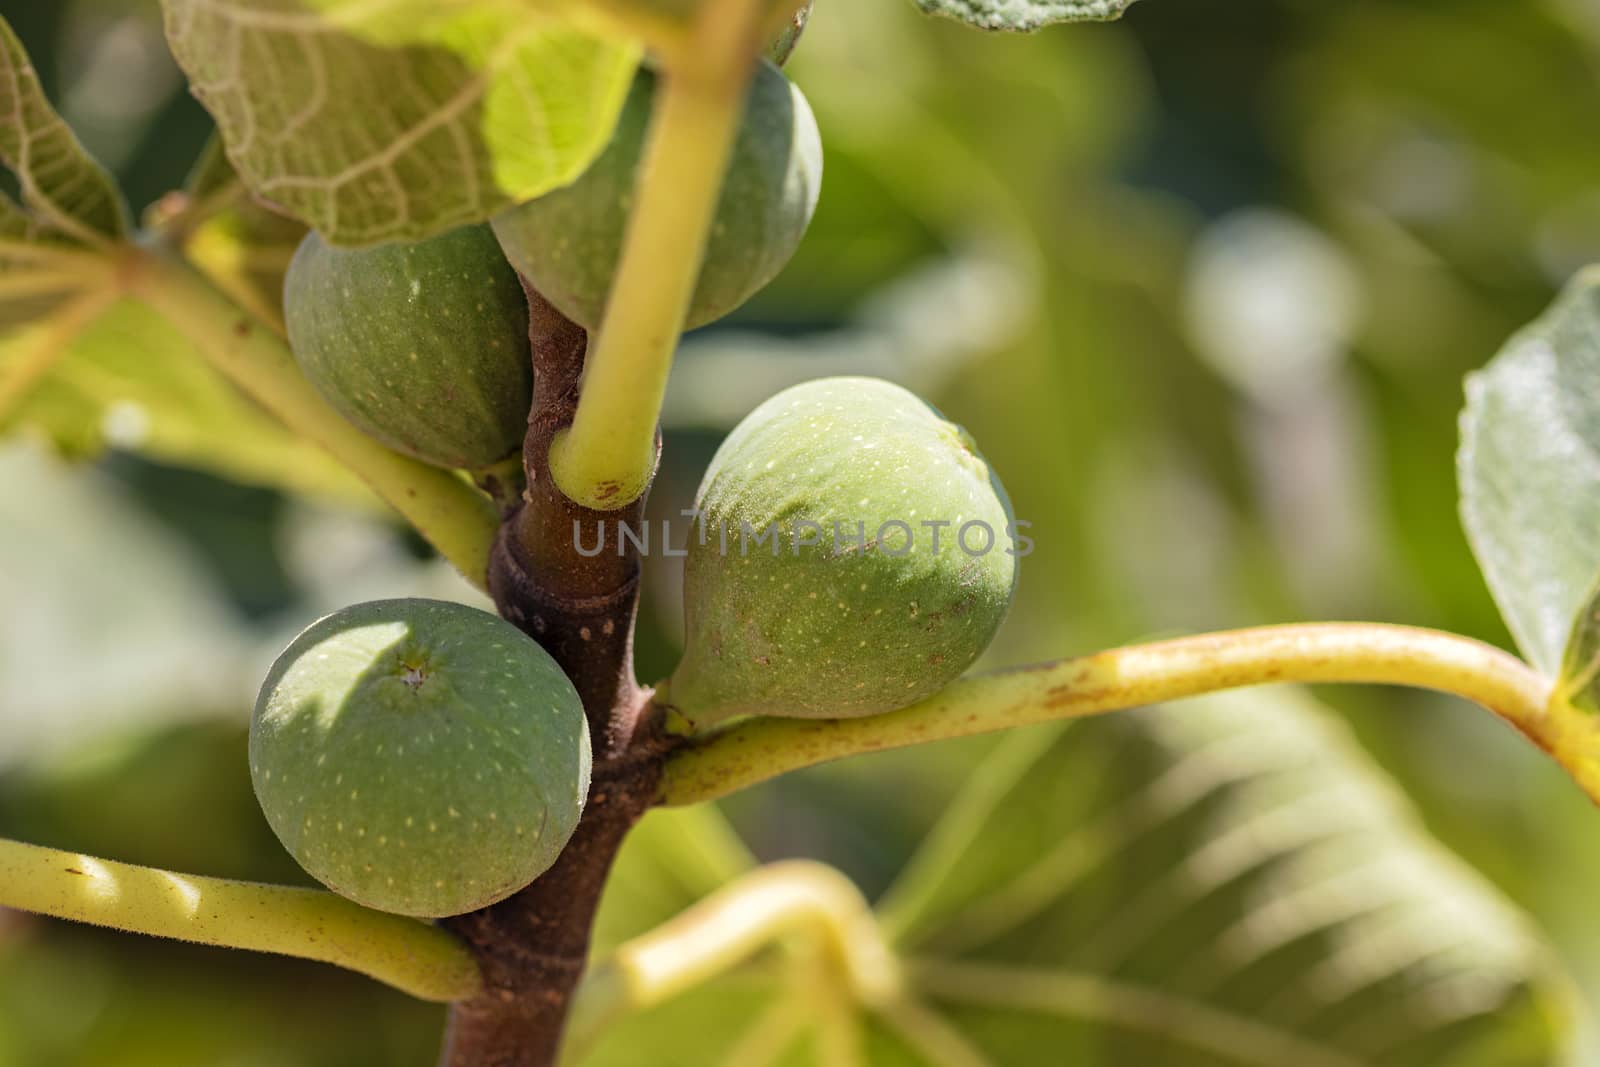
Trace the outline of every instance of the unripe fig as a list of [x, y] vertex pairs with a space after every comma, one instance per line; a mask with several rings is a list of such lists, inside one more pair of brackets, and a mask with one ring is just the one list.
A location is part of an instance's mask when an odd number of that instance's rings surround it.
[[[816, 122], [803, 95], [775, 66], [763, 59], [754, 78], [686, 324], [690, 328], [708, 323], [736, 309], [774, 278], [792, 256], [814, 213], [821, 184], [822, 150]], [[657, 82], [655, 74], [642, 70], [633, 84], [609, 146], [573, 184], [503, 212], [492, 223], [509, 260], [561, 312], [590, 331], [598, 327], [618, 264]]]
[[313, 232], [304, 238], [290, 265], [285, 284], [285, 311], [290, 342], [301, 368], [323, 397], [352, 424], [392, 448], [442, 468], [484, 467], [510, 454], [524, 438], [531, 401], [532, 375], [526, 297], [487, 224], [464, 227], [418, 243], [394, 243], [362, 249], [333, 248]]
[[715, 455], [696, 496], [699, 528], [690, 539], [685, 564], [686, 650], [664, 698], [698, 726], [744, 713], [811, 718], [855, 717], [890, 711], [932, 694], [960, 675], [990, 643], [1009, 606], [1019, 565], [1009, 500], [968, 434], [910, 392], [883, 380], [847, 377], [817, 380], [785, 390], [759, 406], [734, 430]]
[[484, 908], [524, 887], [553, 864], [578, 823], [587, 795], [591, 766], [590, 736], [578, 694], [552, 658], [530, 638], [496, 616], [454, 603], [406, 598], [361, 604], [325, 617], [300, 634], [277, 659], [260, 691], [250, 726], [249, 758], [256, 795], [275, 834], [304, 869], [330, 889], [371, 908], [420, 917], [442, 917]]

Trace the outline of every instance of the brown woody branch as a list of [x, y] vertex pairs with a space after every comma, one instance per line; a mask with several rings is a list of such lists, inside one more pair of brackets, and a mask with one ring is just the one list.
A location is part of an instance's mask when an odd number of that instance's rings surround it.
[[[556, 432], [570, 424], [577, 401], [588, 337], [527, 285], [536, 388], [523, 454], [528, 483], [521, 504], [504, 520], [491, 558], [489, 584], [500, 613], [547, 649], [575, 684], [589, 718], [595, 754], [593, 783], [581, 823], [555, 865], [525, 890], [490, 908], [444, 921], [471, 946], [485, 970], [485, 993], [452, 1009], [443, 1060], [445, 1067], [547, 1067], [555, 1062], [573, 990], [582, 975], [595, 913], [612, 863], [626, 835], [654, 800], [665, 747], [649, 709], [649, 692], [638, 687], [632, 665], [632, 639], [641, 571], [639, 556], [616, 537], [617, 523], [637, 524], [643, 517], [644, 499], [616, 512], [597, 512], [579, 506], [556, 490], [548, 469], [549, 446]], [[609, 532], [604, 552], [592, 553], [597, 521]], [[578, 551], [580, 526], [591, 555]]]

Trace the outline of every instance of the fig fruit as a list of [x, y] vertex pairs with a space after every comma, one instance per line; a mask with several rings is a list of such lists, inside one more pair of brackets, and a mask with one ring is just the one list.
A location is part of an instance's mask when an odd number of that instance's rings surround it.
[[[814, 213], [821, 183], [822, 149], [816, 122], [803, 95], [773, 64], [763, 59], [754, 78], [687, 321], [687, 328], [706, 324], [736, 309], [774, 278], [792, 256]], [[609, 146], [574, 183], [503, 212], [491, 223], [509, 260], [561, 313], [589, 330], [598, 328], [618, 264], [657, 79], [653, 72], [641, 71], [633, 84]]]
[[291, 346], [303, 371], [322, 396], [351, 423], [389, 447], [435, 465], [452, 468], [483, 468], [517, 449], [525, 434], [532, 390], [528, 311], [521, 285], [486, 224], [461, 228], [421, 242], [350, 249], [330, 247], [316, 233], [307, 234], [294, 256], [285, 281], [285, 312]]
[[686, 650], [667, 687], [665, 700], [698, 726], [745, 713], [804, 718], [856, 717], [890, 711], [936, 692], [960, 675], [989, 644], [1009, 607], [1021, 555], [1007, 495], [967, 433], [912, 393], [880, 379], [845, 377], [812, 381], [781, 392], [758, 407], [731, 433], [714, 457], [696, 496], [697, 529], [689, 541], [685, 563]]
[[403, 598], [362, 604], [325, 617], [297, 636], [272, 666], [256, 702], [250, 728], [249, 759], [255, 793], [273, 831], [303, 868], [328, 888], [361, 904], [383, 911], [428, 918], [464, 913], [489, 905], [526, 886], [552, 865], [578, 824], [588, 790], [592, 756], [586, 719], [576, 690], [551, 657], [530, 638], [496, 616], [455, 603]]

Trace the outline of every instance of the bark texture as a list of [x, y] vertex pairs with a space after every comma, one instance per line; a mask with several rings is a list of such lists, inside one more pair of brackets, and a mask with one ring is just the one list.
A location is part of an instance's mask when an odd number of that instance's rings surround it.
[[[611, 865], [627, 833], [654, 801], [666, 746], [650, 710], [649, 694], [634, 680], [632, 638], [642, 562], [618, 534], [618, 524], [642, 521], [644, 499], [616, 512], [596, 512], [575, 504], [555, 487], [548, 469], [549, 446], [556, 433], [570, 424], [576, 406], [587, 340], [584, 329], [568, 321], [527, 284], [535, 381], [534, 398], [524, 449], [527, 489], [501, 526], [490, 562], [489, 585], [500, 613], [547, 649], [575, 684], [588, 715], [596, 760], [590, 794], [580, 825], [555, 865], [526, 889], [497, 905], [443, 922], [472, 947], [485, 971], [485, 993], [452, 1009], [443, 1058], [444, 1067], [547, 1067], [556, 1061], [572, 994], [583, 972], [594, 917]], [[593, 552], [599, 522], [607, 532], [605, 551]]]

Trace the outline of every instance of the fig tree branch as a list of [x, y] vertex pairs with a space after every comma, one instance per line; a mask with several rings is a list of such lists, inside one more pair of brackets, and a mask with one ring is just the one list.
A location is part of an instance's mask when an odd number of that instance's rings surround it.
[[572, 500], [591, 509], [611, 512], [640, 498], [654, 472], [656, 430], [671, 364], [699, 275], [759, 46], [762, 13], [756, 0], [708, 1], [696, 26], [695, 47], [666, 57], [618, 268], [603, 319], [587, 355], [580, 401], [572, 425], [553, 440], [548, 462], [557, 487]]
[[[489, 908], [445, 920], [444, 925], [464, 939], [481, 962], [485, 978], [484, 994], [452, 1006], [443, 1060], [446, 1067], [548, 1067], [557, 1057], [571, 995], [586, 966], [593, 918], [613, 860], [626, 835], [654, 799], [661, 748], [651, 721], [640, 719], [649, 702], [634, 678], [631, 642], [638, 595], [640, 561], [637, 552], [580, 554], [573, 526], [597, 517], [555, 489], [546, 464], [552, 436], [572, 420], [586, 345], [586, 333], [528, 287], [529, 330], [535, 390], [523, 452], [527, 489], [514, 511], [505, 518], [490, 562], [490, 586], [500, 613], [550, 652], [577, 689], [590, 724], [595, 760], [589, 796], [579, 825], [554, 865], [524, 890]], [[636, 522], [642, 515], [643, 497], [611, 519]]]
[[1392, 625], [1330, 623], [1276, 626], [1217, 633], [1116, 649], [1083, 657], [965, 678], [930, 698], [889, 714], [855, 719], [816, 720], [755, 718], [690, 739], [668, 758], [659, 803], [681, 805], [713, 799], [791, 771], [847, 756], [1055, 720], [1086, 716], [1224, 690], [1270, 683], [1371, 683], [1421, 687], [1456, 695], [1486, 707], [1559, 760], [1594, 799], [1600, 800], [1600, 769], [1587, 757], [1594, 728], [1581, 714], [1551, 702], [1552, 684], [1517, 658], [1481, 642], [1442, 632]]
[[285, 342], [234, 304], [191, 267], [151, 252], [130, 273], [130, 291], [171, 321], [220, 372], [299, 435], [315, 442], [357, 475], [478, 587], [486, 588], [488, 556], [500, 522], [494, 505], [460, 476], [396, 453], [354, 428], [326, 404], [300, 372]]
[[463, 944], [441, 929], [416, 920], [369, 910], [326, 891], [250, 883], [170, 872], [0, 839], [0, 906], [147, 935], [316, 960], [360, 972], [421, 999], [448, 1002], [475, 996], [482, 983], [477, 963]]

